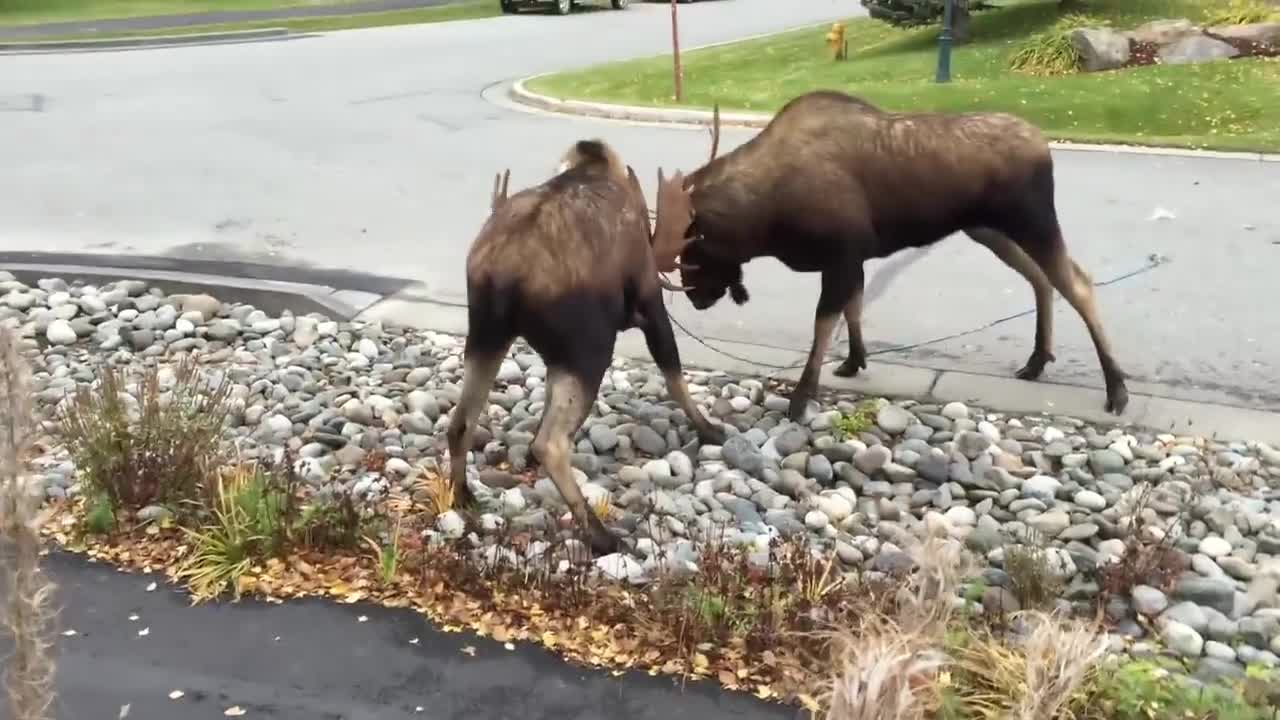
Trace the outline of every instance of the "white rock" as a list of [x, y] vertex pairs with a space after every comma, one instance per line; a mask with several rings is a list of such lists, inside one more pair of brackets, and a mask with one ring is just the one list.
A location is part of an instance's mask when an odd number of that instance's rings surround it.
[[665, 459], [670, 468], [672, 477], [691, 477], [694, 473], [694, 468], [693, 463], [689, 456], [683, 452], [679, 451], [673, 451], [667, 454]]
[[833, 522], [840, 522], [851, 515], [854, 510], [854, 502], [850, 502], [846, 496], [836, 492], [830, 492], [818, 496], [813, 499], [813, 504], [820, 510]]
[[1051, 476], [1045, 475], [1037, 475], [1023, 482], [1022, 493], [1024, 496], [1037, 498], [1043, 500], [1052, 501], [1057, 491], [1062, 487], [1062, 483], [1057, 479]]
[[518, 513], [524, 510], [527, 503], [522, 491], [518, 488], [510, 488], [502, 492], [500, 496], [501, 503], [504, 511], [513, 514]]
[[969, 411], [966, 405], [960, 402], [948, 402], [941, 410], [941, 415], [951, 420], [964, 419], [969, 417]]
[[1041, 438], [1042, 442], [1046, 444], [1065, 439], [1065, 434], [1057, 428], [1052, 426], [1048, 426], [1044, 430]]
[[1101, 495], [1093, 491], [1087, 490], [1082, 490], [1077, 492], [1073, 499], [1076, 504], [1084, 508], [1095, 512], [1104, 510], [1107, 506], [1105, 498]]
[[373, 360], [377, 359], [379, 352], [377, 344], [369, 338], [361, 338], [358, 344], [357, 349], [359, 353], [369, 360]]
[[971, 527], [977, 525], [977, 516], [975, 512], [972, 508], [965, 506], [953, 506], [944, 513], [944, 516], [951, 524]]
[[59, 319], [50, 323], [45, 334], [49, 343], [56, 345], [70, 345], [75, 343], [77, 338], [76, 333], [68, 321]]
[[1230, 542], [1218, 536], [1209, 536], [1200, 541], [1198, 548], [1199, 552], [1212, 558], [1219, 558], [1230, 554], [1232, 550]]
[[811, 530], [818, 531], [827, 527], [830, 523], [830, 519], [825, 513], [820, 510], [810, 510], [805, 517], [805, 524]]
[[465, 521], [456, 511], [448, 510], [438, 516], [436, 520], [436, 528], [447, 537], [453, 539], [461, 537], [465, 532]]
[[616, 581], [626, 581], [634, 583], [644, 582], [646, 575], [643, 566], [629, 555], [614, 553], [596, 559], [595, 564], [604, 575]]
[[672, 469], [670, 465], [666, 460], [655, 459], [647, 462], [642, 466], [642, 470], [647, 474], [652, 481], [657, 482], [669, 479], [673, 477]]

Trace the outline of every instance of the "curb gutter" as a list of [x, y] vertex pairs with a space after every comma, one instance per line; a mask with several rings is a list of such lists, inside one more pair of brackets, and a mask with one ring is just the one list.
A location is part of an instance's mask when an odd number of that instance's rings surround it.
[[116, 38], [39, 41], [0, 42], [0, 54], [84, 51], [213, 44], [298, 38], [304, 36], [294, 34], [287, 28], [261, 28], [249, 30], [208, 33], [175, 34], [171, 35], [123, 37]]
[[[937, 403], [959, 401], [1004, 413], [1074, 417], [1100, 426], [1141, 427], [1157, 432], [1187, 433], [1227, 440], [1280, 443], [1280, 412], [1254, 409], [1229, 404], [1161, 395], [1162, 388], [1154, 385], [1146, 392], [1131, 386], [1130, 405], [1120, 417], [1103, 411], [1104, 392], [1098, 388], [942, 369], [871, 360], [866, 371], [851, 380], [824, 373], [819, 378], [820, 389]], [[425, 285], [416, 282], [392, 281], [354, 289], [304, 282], [128, 267], [127, 260], [116, 266], [45, 263], [0, 263], [0, 267], [31, 286], [44, 277], [100, 283], [121, 279], [143, 280], [167, 293], [206, 293], [228, 303], [247, 303], [273, 315], [288, 310], [296, 314], [316, 313], [342, 321], [393, 323], [428, 331], [464, 336], [467, 329], [466, 306], [434, 300]], [[797, 364], [808, 352], [755, 346], [720, 340], [716, 343], [732, 352], [754, 358], [754, 363], [727, 358], [680, 333], [676, 337], [684, 368], [795, 383], [801, 370], [778, 370], [775, 366]], [[614, 355], [640, 362], [652, 362], [643, 338], [623, 333], [619, 336]]]
[[[555, 98], [529, 90], [526, 86], [527, 82], [560, 72], [534, 75], [514, 81], [507, 92], [508, 97], [518, 104], [561, 115], [593, 117], [608, 120], [704, 127], [712, 121], [712, 112], [703, 110], [623, 105]], [[1280, 162], [1280, 154], [1270, 153], [1196, 150], [1182, 148], [1050, 141], [1050, 147], [1063, 150], [1100, 152], [1268, 162]], [[768, 113], [722, 112], [720, 116], [722, 126], [756, 129], [763, 129], [773, 116]]]

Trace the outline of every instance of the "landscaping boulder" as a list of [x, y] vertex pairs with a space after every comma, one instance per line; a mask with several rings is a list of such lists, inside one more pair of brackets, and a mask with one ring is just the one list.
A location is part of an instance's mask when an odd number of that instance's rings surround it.
[[1168, 45], [1185, 37], [1199, 34], [1199, 30], [1190, 20], [1183, 18], [1151, 21], [1140, 26], [1134, 30], [1127, 33], [1128, 37], [1139, 43], [1150, 43], [1160, 46]]
[[1229, 26], [1216, 26], [1209, 29], [1212, 34], [1226, 40], [1244, 41], [1272, 47], [1280, 48], [1280, 21]]
[[1072, 45], [1080, 55], [1082, 69], [1088, 72], [1108, 70], [1121, 67], [1130, 59], [1130, 40], [1122, 34], [1105, 28], [1080, 28], [1072, 31], [1071, 36]]
[[1225, 42], [1202, 35], [1190, 35], [1161, 48], [1159, 52], [1160, 62], [1164, 64], [1185, 64], [1205, 62], [1234, 58], [1240, 54], [1236, 48]]

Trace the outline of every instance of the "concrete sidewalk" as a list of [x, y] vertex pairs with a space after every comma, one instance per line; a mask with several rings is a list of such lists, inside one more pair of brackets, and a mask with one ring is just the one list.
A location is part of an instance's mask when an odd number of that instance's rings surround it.
[[[801, 716], [798, 708], [760, 702], [747, 694], [723, 692], [711, 683], [693, 683], [679, 688], [677, 679], [633, 673], [618, 677], [569, 665], [541, 648], [517, 644], [514, 651], [468, 632], [442, 633], [416, 612], [311, 599], [276, 605], [247, 600], [190, 607], [186, 595], [165, 585], [163, 577], [123, 573], [56, 550], [45, 560], [47, 572], [59, 586], [54, 604], [61, 608], [55, 654], [58, 662], [54, 716], [63, 720], [116, 719], [122, 706], [129, 705], [128, 720], [213, 720], [235, 705], [245, 710], [243, 717], [294, 720], [484, 719], [631, 720], [683, 717], [711, 720], [779, 720]], [[0, 653], [10, 652], [7, 638], [2, 638]], [[466, 645], [475, 648], [474, 657], [461, 651]], [[175, 701], [168, 696], [177, 689], [184, 694]]]

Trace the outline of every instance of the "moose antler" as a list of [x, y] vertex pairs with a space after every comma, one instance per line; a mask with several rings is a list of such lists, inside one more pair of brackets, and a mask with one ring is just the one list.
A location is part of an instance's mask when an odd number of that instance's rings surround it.
[[491, 196], [491, 210], [495, 211], [507, 200], [510, 172], [509, 168], [503, 173], [499, 174], [495, 174], [494, 186]]

